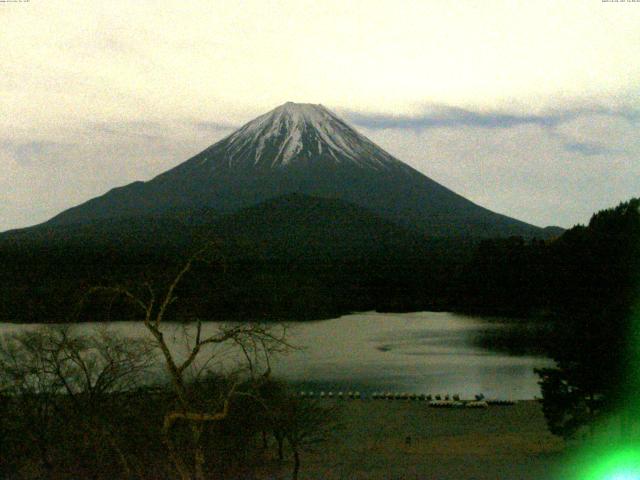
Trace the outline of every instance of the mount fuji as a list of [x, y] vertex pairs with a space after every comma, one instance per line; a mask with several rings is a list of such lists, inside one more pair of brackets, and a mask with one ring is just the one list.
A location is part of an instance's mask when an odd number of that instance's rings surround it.
[[146, 182], [139, 181], [113, 190], [59, 214], [43, 224], [50, 227], [107, 220], [117, 220], [146, 216], [163, 216], [179, 211], [195, 212], [206, 209], [218, 215], [231, 214], [274, 198], [294, 194], [344, 201], [363, 208], [389, 221], [433, 237], [471, 236], [478, 237], [521, 235], [527, 237], [548, 236], [543, 229], [491, 211], [471, 202], [395, 158], [361, 134], [323, 106], [288, 102], [249, 122], [233, 133], [186, 161]]

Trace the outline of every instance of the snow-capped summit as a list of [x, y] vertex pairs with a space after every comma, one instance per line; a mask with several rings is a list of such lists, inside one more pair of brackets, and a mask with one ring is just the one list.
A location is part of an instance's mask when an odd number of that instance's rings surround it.
[[221, 161], [228, 167], [258, 167], [278, 168], [297, 163], [325, 161], [331, 163], [351, 163], [363, 168], [382, 169], [397, 166], [401, 163], [365, 137], [360, 134], [322, 105], [288, 102], [251, 121], [224, 139], [208, 148], [199, 160], [200, 164], [209, 164], [214, 169]]

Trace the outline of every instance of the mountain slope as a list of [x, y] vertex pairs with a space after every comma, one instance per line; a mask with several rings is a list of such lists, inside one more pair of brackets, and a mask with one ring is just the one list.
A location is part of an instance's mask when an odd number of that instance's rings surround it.
[[320, 105], [287, 103], [246, 124], [238, 130], [187, 161], [147, 182], [135, 182], [61, 213], [47, 222], [50, 226], [110, 218], [122, 218], [207, 207], [221, 214], [233, 212], [268, 199], [291, 193], [341, 199], [366, 208], [394, 222], [417, 229], [430, 236], [546, 236], [542, 229], [488, 210], [469, 201], [396, 159]]
[[413, 257], [423, 257], [427, 249], [424, 239], [414, 231], [402, 227], [386, 220], [361, 207], [336, 199], [327, 199], [297, 194], [290, 194], [268, 200], [217, 220], [211, 225], [202, 226], [202, 236], [213, 236], [228, 245], [236, 244], [246, 256], [249, 252], [262, 258], [274, 258], [290, 262], [316, 262], [326, 260], [340, 260], [357, 261], [374, 257], [387, 260], [401, 258], [405, 261]]
[[427, 248], [423, 237], [413, 230], [402, 227], [360, 207], [342, 200], [313, 197], [300, 194], [288, 194], [221, 216], [212, 211], [202, 210], [195, 215], [175, 213], [170, 216], [142, 216], [133, 218], [102, 220], [64, 225], [50, 225], [37, 228], [11, 231], [0, 234], [0, 251], [29, 252], [46, 251], [51, 254], [57, 252], [66, 257], [70, 251], [86, 253], [89, 259], [104, 254], [135, 258], [140, 254], [160, 256], [173, 255], [181, 257], [187, 252], [201, 247], [208, 240], [217, 241], [224, 256], [231, 258], [273, 258], [284, 261], [307, 260], [315, 262], [324, 259], [353, 261], [374, 256], [387, 258], [391, 255], [403, 258], [423, 255]]

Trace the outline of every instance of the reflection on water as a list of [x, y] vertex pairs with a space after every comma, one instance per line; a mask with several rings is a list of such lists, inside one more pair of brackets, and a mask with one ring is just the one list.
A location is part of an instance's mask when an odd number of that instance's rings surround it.
[[[475, 318], [449, 313], [422, 312], [399, 314], [377, 313], [370, 312], [349, 315], [331, 320], [287, 324], [289, 341], [302, 348], [273, 361], [274, 375], [302, 384], [303, 388], [321, 390], [395, 391], [438, 394], [457, 393], [464, 397], [470, 397], [477, 393], [483, 393], [488, 397], [520, 399], [532, 398], [541, 394], [532, 368], [550, 365], [550, 360], [526, 356], [511, 356], [482, 349], [474, 345], [473, 340], [479, 332], [488, 328], [502, 328], [498, 323], [488, 324], [479, 317]], [[113, 330], [130, 337], [147, 335], [141, 323], [120, 322], [109, 325]], [[185, 351], [184, 331], [174, 326], [166, 336], [178, 351]], [[8, 324], [0, 325], [0, 332], [9, 332], [34, 327]], [[214, 322], [206, 322], [204, 331], [213, 331], [218, 325]], [[92, 328], [92, 324], [82, 324], [79, 328]]]
[[293, 325], [290, 331], [292, 342], [305, 346], [304, 351], [291, 354], [277, 363], [284, 375], [291, 380], [304, 382], [317, 389], [331, 388], [335, 389], [384, 390], [421, 393], [457, 393], [467, 398], [481, 392], [487, 396], [518, 399], [532, 398], [541, 394], [532, 368], [550, 365], [550, 361], [542, 358], [509, 355], [487, 351], [474, 345], [473, 340], [479, 332], [488, 328], [501, 328], [501, 324], [488, 324], [480, 318], [474, 318], [448, 313], [421, 312], [405, 314], [367, 313], [349, 315], [333, 320]]

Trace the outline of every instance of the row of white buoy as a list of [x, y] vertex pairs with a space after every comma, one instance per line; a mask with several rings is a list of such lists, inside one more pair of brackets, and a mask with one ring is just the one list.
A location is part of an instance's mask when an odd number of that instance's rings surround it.
[[318, 398], [334, 398], [343, 399], [347, 398], [352, 399], [365, 399], [365, 395], [358, 392], [348, 391], [350, 392], [344, 392], [340, 391], [335, 393], [331, 391], [327, 392], [322, 391], [318, 393], [311, 391], [303, 391], [299, 392], [299, 397]]
[[[425, 400], [429, 401], [434, 400], [440, 401], [441, 400], [450, 401], [448, 400], [460, 401], [459, 395], [436, 395], [434, 396], [430, 395], [402, 392], [375, 392], [369, 396], [370, 398], [376, 400], [381, 399], [394, 400]], [[300, 391], [298, 395], [301, 397], [316, 398], [335, 398], [342, 399], [346, 398], [353, 399], [365, 399], [366, 395], [358, 391], [338, 392], [329, 391], [329, 392]]]
[[486, 401], [458, 401], [446, 400], [436, 401], [438, 400], [429, 402], [429, 406], [435, 408], [487, 408], [489, 405]]
[[451, 396], [447, 394], [445, 395], [430, 395], [410, 393], [388, 392], [376, 392], [372, 394], [372, 399], [397, 400], [411, 400], [442, 401], [440, 400], [449, 401], [460, 401], [460, 396], [456, 394]]
[[395, 399], [402, 400], [427, 400], [429, 396], [423, 394], [392, 392], [375, 392], [372, 394], [372, 398], [375, 399], [391, 400]]
[[510, 406], [515, 404], [516, 402], [512, 400], [511, 400], [490, 399], [485, 401], [488, 405], [506, 406]]
[[[485, 399], [483, 395], [476, 395], [474, 400], [461, 400], [459, 395], [431, 395], [411, 393], [389, 392], [375, 392], [369, 397], [374, 400], [411, 400], [428, 401], [430, 407], [441, 408], [453, 408], [457, 407], [480, 408], [486, 408], [490, 405], [514, 405], [515, 401], [509, 400]], [[354, 400], [357, 399], [362, 400], [366, 399], [366, 395], [358, 391], [338, 392], [329, 391], [329, 392], [300, 391], [297, 396], [304, 398], [339, 399], [337, 400], [348, 399]]]
[[487, 408], [490, 406], [510, 406], [515, 405], [516, 402], [512, 400], [501, 400], [494, 399], [490, 400], [452, 401], [453, 400], [431, 401], [429, 404], [430, 407], [441, 408]]

